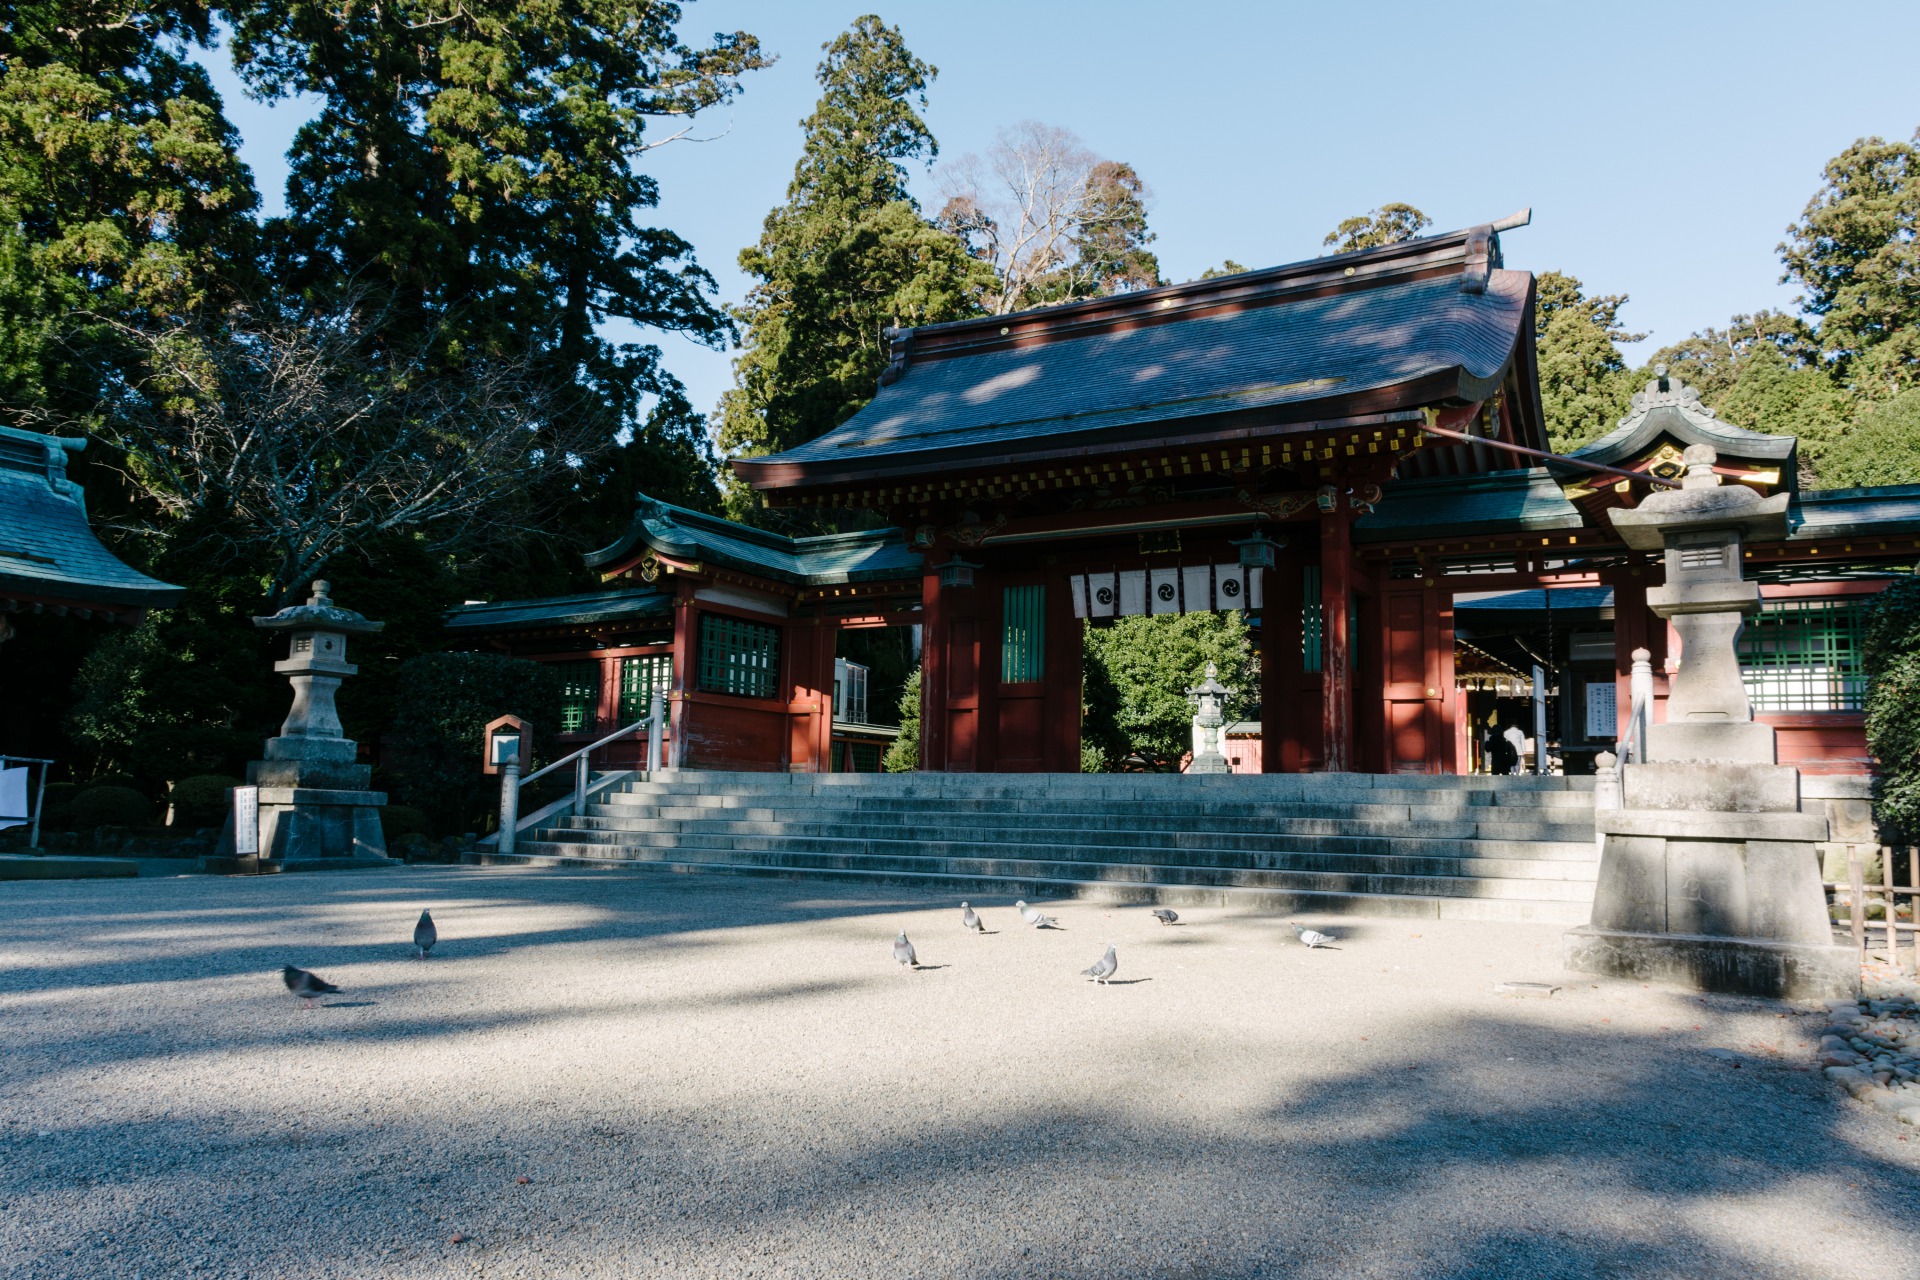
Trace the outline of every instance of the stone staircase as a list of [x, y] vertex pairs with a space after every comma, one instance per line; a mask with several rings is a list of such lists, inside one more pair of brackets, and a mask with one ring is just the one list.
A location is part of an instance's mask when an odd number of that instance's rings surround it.
[[1296, 775], [782, 774], [682, 771], [644, 776], [606, 793], [583, 814], [522, 833], [512, 856], [479, 850], [468, 862], [646, 868], [681, 872], [809, 878], [936, 888], [978, 900], [1018, 896], [1371, 915], [1585, 923], [1596, 879], [1592, 779], [1339, 774]]

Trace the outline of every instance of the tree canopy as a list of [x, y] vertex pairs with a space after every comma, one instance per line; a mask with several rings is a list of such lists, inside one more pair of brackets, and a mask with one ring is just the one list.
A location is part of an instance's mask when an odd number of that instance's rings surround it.
[[1617, 344], [1638, 341], [1647, 335], [1627, 332], [1619, 322], [1619, 310], [1629, 300], [1625, 294], [1588, 296], [1580, 279], [1564, 273], [1549, 270], [1536, 277], [1535, 331], [1541, 394], [1550, 448], [1564, 453], [1607, 433], [1625, 411], [1634, 382]]
[[1399, 243], [1415, 237], [1432, 223], [1432, 219], [1418, 208], [1402, 202], [1390, 202], [1363, 214], [1344, 219], [1323, 240], [1323, 246], [1331, 248], [1336, 254]]

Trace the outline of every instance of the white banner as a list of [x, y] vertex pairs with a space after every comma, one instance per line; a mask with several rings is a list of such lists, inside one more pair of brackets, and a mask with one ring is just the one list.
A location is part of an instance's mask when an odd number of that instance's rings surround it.
[[1177, 568], [1154, 568], [1148, 571], [1148, 612], [1153, 615], [1182, 614], [1180, 572]]
[[1119, 587], [1117, 613], [1121, 616], [1137, 616], [1147, 612], [1147, 570], [1129, 570], [1118, 573]]
[[0, 830], [27, 823], [30, 819], [28, 792], [29, 767], [0, 768]]
[[1070, 583], [1076, 618], [1105, 618], [1146, 614], [1160, 615], [1194, 612], [1261, 609], [1264, 573], [1246, 570], [1238, 563], [1100, 572], [1071, 576]]
[[1189, 612], [1215, 608], [1212, 584], [1213, 566], [1186, 566], [1180, 570], [1184, 609]]

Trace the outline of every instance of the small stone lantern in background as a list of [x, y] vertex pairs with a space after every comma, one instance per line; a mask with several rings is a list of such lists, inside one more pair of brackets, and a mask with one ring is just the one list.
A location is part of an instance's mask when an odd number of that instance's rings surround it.
[[[252, 621], [258, 629], [289, 634], [288, 656], [274, 665], [293, 685], [293, 702], [278, 736], [267, 741], [263, 759], [248, 764], [248, 782], [259, 786], [260, 853], [262, 870], [311, 870], [390, 865], [378, 811], [386, 802], [385, 794], [369, 790], [371, 766], [357, 762], [358, 744], [345, 736], [334, 702], [340, 683], [359, 669], [346, 661], [347, 636], [378, 633], [385, 625], [333, 604], [326, 581], [318, 580], [307, 602]], [[233, 845], [231, 816], [219, 851], [230, 858]]]
[[1237, 691], [1219, 683], [1217, 665], [1211, 662], [1206, 665], [1203, 683], [1186, 691], [1188, 699], [1197, 709], [1193, 720], [1194, 754], [1187, 773], [1231, 773], [1231, 767], [1221, 750], [1221, 736], [1225, 724], [1224, 707], [1225, 698]]

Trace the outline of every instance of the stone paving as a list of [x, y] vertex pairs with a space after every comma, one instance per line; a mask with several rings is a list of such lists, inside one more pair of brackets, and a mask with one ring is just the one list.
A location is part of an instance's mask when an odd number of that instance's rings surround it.
[[[1819, 1073], [1828, 1009], [1696, 995], [1561, 972], [1559, 926], [1311, 918], [1339, 941], [1308, 951], [1282, 918], [1192, 909], [1164, 928], [1142, 909], [1055, 902], [1060, 931], [1023, 930], [1006, 902], [979, 903], [989, 934], [962, 934], [955, 900], [810, 883], [584, 871], [406, 868], [353, 874], [0, 884], [0, 1277], [82, 1277], [1178, 1277], [1679, 1276], [1754, 1279], [1920, 1275], [1920, 1131], [1848, 1096]], [[312, 1010], [286, 995], [277, 970], [292, 961], [345, 988]], [[421, 906], [432, 908], [443, 940], [431, 961], [410, 959], [409, 932]], [[1078, 976], [1113, 941], [1121, 964], [1111, 987]], [[1870, 1006], [1847, 1030], [1876, 1051], [1889, 1023]], [[926, 967], [902, 972], [889, 952], [905, 928]], [[1500, 982], [1558, 986], [1549, 999], [1497, 995]]]

